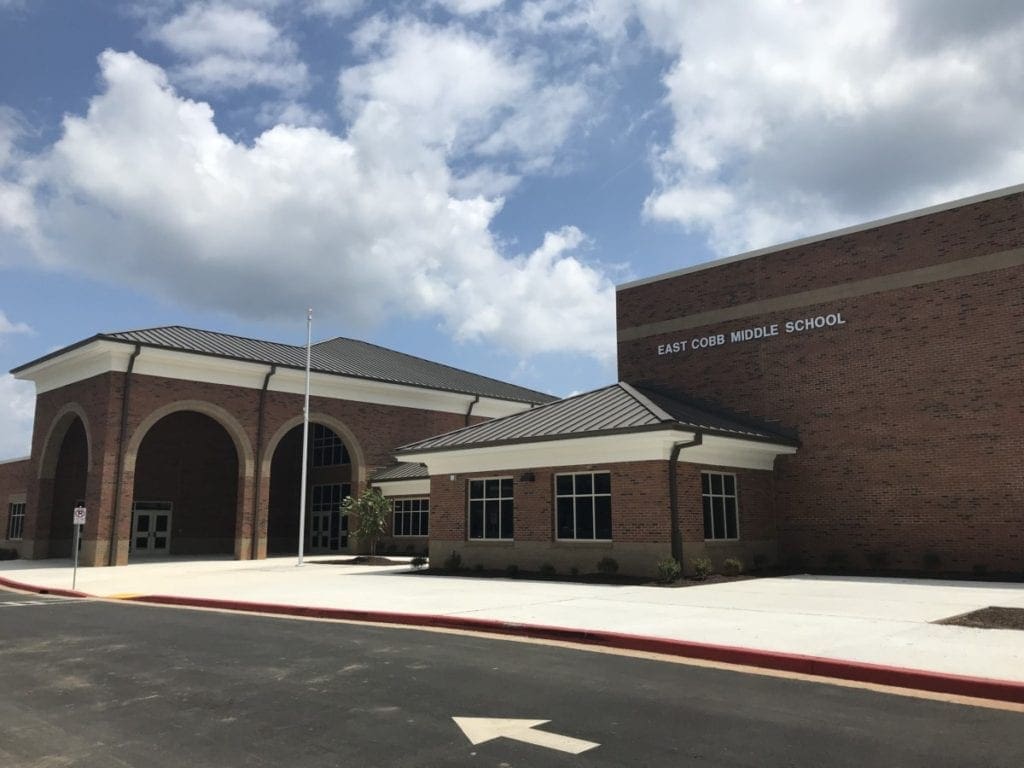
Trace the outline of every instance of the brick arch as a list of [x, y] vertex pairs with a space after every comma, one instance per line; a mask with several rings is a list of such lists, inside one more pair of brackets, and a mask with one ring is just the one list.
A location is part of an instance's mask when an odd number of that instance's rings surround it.
[[43, 444], [37, 475], [37, 479], [54, 479], [61, 447], [64, 439], [75, 418], [81, 421], [86, 436], [86, 465], [87, 471], [92, 471], [92, 442], [90, 425], [85, 409], [79, 404], [75, 402], [68, 402], [60, 409], [51, 421], [50, 426]]
[[[366, 464], [364, 452], [354, 433], [348, 426], [338, 419], [327, 414], [318, 412], [309, 414], [309, 424], [318, 423], [329, 428], [342, 439], [353, 463], [353, 471], [352, 482], [354, 488], [364, 486], [366, 482]], [[278, 445], [285, 435], [297, 426], [303, 425], [303, 417], [299, 415], [283, 423], [268, 441], [261, 460], [261, 479], [269, 479], [274, 455]]]
[[206, 401], [198, 400], [181, 400], [157, 408], [143, 419], [126, 444], [124, 455], [124, 472], [134, 473], [138, 451], [146, 435], [160, 420], [174, 413], [185, 411], [200, 413], [212, 419], [225, 429], [234, 444], [239, 460], [240, 476], [252, 476], [254, 465], [254, 452], [249, 438], [241, 424], [234, 415], [222, 407]]

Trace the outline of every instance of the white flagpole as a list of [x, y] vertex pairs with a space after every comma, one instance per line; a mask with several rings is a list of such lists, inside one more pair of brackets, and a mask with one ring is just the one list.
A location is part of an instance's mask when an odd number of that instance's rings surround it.
[[304, 541], [304, 524], [306, 501], [308, 454], [309, 408], [310, 381], [311, 339], [311, 327], [313, 310], [309, 307], [307, 317], [307, 333], [305, 383], [305, 392], [303, 416], [302, 464], [299, 515], [298, 558], [296, 565], [300, 567], [303, 563]]

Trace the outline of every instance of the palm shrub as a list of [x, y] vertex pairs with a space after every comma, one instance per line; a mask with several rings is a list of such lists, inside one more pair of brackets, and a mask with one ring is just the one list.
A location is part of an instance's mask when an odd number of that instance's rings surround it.
[[342, 503], [341, 512], [351, 517], [355, 516], [358, 521], [356, 527], [350, 530], [351, 535], [358, 540], [365, 540], [369, 542], [371, 556], [376, 555], [376, 547], [378, 539], [386, 532], [387, 522], [391, 509], [390, 503], [377, 488], [369, 488], [357, 497], [348, 496]]

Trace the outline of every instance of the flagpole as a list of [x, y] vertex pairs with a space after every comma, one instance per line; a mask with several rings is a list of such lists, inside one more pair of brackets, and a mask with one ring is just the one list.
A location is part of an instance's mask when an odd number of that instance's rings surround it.
[[313, 311], [310, 307], [307, 314], [307, 334], [305, 380], [305, 392], [303, 414], [302, 462], [299, 515], [298, 554], [297, 566], [301, 566], [303, 562], [304, 542], [304, 528], [306, 501], [308, 455], [309, 409], [310, 383], [311, 339], [311, 327]]

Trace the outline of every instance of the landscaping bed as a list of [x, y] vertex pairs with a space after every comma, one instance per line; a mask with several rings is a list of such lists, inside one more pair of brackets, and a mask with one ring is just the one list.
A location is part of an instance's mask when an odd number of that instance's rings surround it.
[[935, 622], [933, 623], [987, 629], [1001, 629], [1024, 630], [1024, 608], [991, 606]]

